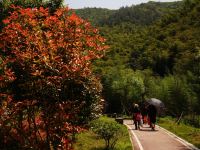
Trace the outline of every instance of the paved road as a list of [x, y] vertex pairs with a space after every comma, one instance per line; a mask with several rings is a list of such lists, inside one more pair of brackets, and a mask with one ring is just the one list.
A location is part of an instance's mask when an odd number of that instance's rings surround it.
[[135, 130], [134, 128], [133, 121], [131, 120], [124, 120], [124, 124], [127, 125], [128, 128], [130, 133], [131, 133], [131, 138], [134, 146], [134, 150], [198, 150], [191, 145], [187, 145], [190, 143], [186, 143], [177, 137], [168, 132], [164, 129], [161, 128], [157, 126], [155, 131], [152, 131], [151, 128], [148, 127], [148, 125], [142, 126], [144, 127], [140, 129], [142, 130]]

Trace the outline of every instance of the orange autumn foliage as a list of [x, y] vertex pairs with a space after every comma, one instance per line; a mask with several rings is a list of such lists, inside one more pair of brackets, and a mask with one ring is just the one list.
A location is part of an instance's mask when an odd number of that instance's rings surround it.
[[102, 57], [107, 47], [105, 44], [105, 39], [100, 36], [98, 30], [94, 28], [87, 22], [80, 18], [68, 8], [59, 8], [53, 15], [49, 13], [48, 9], [40, 8], [23, 8], [12, 5], [14, 11], [10, 13], [10, 16], [4, 20], [5, 26], [0, 34], [0, 66], [0, 86], [2, 89], [0, 92], [0, 99], [3, 104], [0, 110], [1, 117], [0, 120], [0, 129], [2, 129], [0, 133], [0, 148], [4, 148], [9, 145], [14, 145], [15, 149], [24, 149], [28, 148], [39, 149], [71, 149], [73, 140], [72, 138], [74, 134], [82, 130], [81, 125], [77, 123], [79, 120], [78, 116], [83, 113], [81, 108], [86, 107], [90, 108], [91, 102], [87, 100], [92, 96], [91, 100], [100, 98], [101, 87], [98, 79], [93, 74], [91, 70], [91, 61]]
[[44, 76], [45, 72], [44, 66], [50, 69], [58, 76], [65, 77], [78, 75], [84, 77], [90, 75], [91, 71], [90, 68], [91, 60], [96, 59], [102, 57], [106, 48], [107, 48], [104, 43], [105, 39], [100, 36], [97, 29], [92, 28], [90, 24], [77, 16], [73, 12], [71, 15], [69, 8], [64, 8], [57, 10], [53, 16], [48, 14], [48, 9], [41, 8], [39, 9], [23, 9], [19, 7], [12, 6], [16, 11], [12, 12], [10, 16], [5, 20], [6, 26], [1, 33], [0, 40], [4, 42], [0, 46], [7, 58], [6, 62], [12, 59], [21, 63], [27, 62], [30, 66], [30, 73], [35, 76]]

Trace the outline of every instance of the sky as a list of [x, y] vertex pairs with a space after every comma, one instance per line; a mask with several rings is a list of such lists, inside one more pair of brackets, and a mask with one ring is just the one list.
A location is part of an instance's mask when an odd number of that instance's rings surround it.
[[[99, 8], [99, 7], [103, 8], [114, 9], [118, 9], [123, 6], [127, 6], [136, 5], [141, 3], [145, 3], [151, 0], [64, 0], [64, 4], [69, 6], [70, 8], [75, 9], [87, 7], [95, 7]], [[177, 0], [152, 0], [150, 1], [161, 2], [166, 2], [179, 1]]]

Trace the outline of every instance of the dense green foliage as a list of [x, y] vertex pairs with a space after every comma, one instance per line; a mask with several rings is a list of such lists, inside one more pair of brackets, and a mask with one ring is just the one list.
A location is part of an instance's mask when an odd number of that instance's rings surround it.
[[[144, 50], [139, 52], [139, 56], [133, 58], [131, 64], [134, 64], [134, 61], [139, 61], [139, 65], [143, 62], [147, 62], [147, 66], [142, 65], [142, 70], [150, 67], [154, 73], [162, 77], [162, 82], [167, 86], [163, 86], [168, 88], [167, 92], [161, 92], [163, 93], [169, 92], [171, 94], [162, 98], [163, 99], [169, 99], [165, 102], [168, 104], [170, 111], [173, 111], [173, 113], [178, 114], [182, 111], [187, 112], [195, 112], [199, 113], [198, 109], [200, 102], [199, 91], [200, 93], [200, 82], [199, 78], [200, 74], [200, 48], [200, 40], [199, 36], [200, 30], [199, 25], [200, 5], [199, 1], [187, 1], [178, 9], [176, 14], [167, 15], [159, 22], [153, 26], [149, 32], [151, 36], [146, 43], [145, 41], [143, 46]], [[134, 69], [141, 69], [136, 66]], [[170, 81], [169, 79], [170, 77], [169, 74], [172, 74]], [[176, 108], [171, 106], [175, 104]], [[132, 54], [136, 54], [134, 50]]]
[[168, 11], [172, 11], [178, 6], [179, 2], [171, 3], [161, 3], [149, 2], [148, 4], [144, 4], [128, 7], [123, 7], [121, 8], [117, 11], [109, 16], [108, 19], [102, 21], [102, 24], [109, 25], [115, 25], [120, 24], [126, 22], [133, 23], [139, 25], [148, 25], [152, 24], [155, 20], [159, 19], [164, 14]]
[[[185, 115], [189, 113], [195, 113], [200, 114], [199, 108], [200, 104], [200, 40], [199, 36], [200, 32], [200, 1], [196, 0], [185, 0], [180, 2], [160, 3], [151, 2], [135, 6], [121, 8], [110, 13], [107, 19], [98, 18], [93, 16], [95, 23], [100, 22], [96, 25], [100, 27], [102, 35], [107, 38], [107, 43], [110, 47], [110, 51], [102, 59], [95, 62], [93, 67], [97, 74], [101, 75], [102, 82], [104, 86], [104, 96], [108, 103], [107, 112], [111, 112], [124, 113], [124, 103], [139, 102], [152, 97], [158, 98], [165, 102], [167, 109], [167, 113], [174, 116], [179, 116], [183, 111]], [[136, 75], [141, 85], [140, 91], [138, 93], [135, 82], [129, 81], [129, 73], [134, 79]], [[125, 111], [128, 112], [129, 108], [126, 106]], [[133, 71], [127, 71], [131, 69]]]
[[144, 85], [142, 77], [140, 72], [135, 72], [131, 69], [126, 69], [123, 67], [115, 67], [117, 68], [112, 67], [108, 67], [103, 74], [102, 82], [104, 83], [104, 88], [103, 90], [105, 97], [111, 101], [107, 101], [108, 107], [106, 108], [108, 113], [117, 112], [115, 113], [120, 113], [122, 112], [123, 114], [130, 113], [131, 105], [132, 103], [140, 100], [144, 93]]
[[94, 25], [99, 25], [102, 21], [103, 20], [109, 19], [108, 18], [109, 16], [115, 12], [115, 10], [111, 10], [102, 8], [86, 8], [82, 9], [77, 9], [75, 10], [76, 14], [80, 16], [85, 19], [86, 19]]
[[174, 11], [178, 6], [180, 2], [168, 3], [169, 2], [161, 3], [157, 3], [150, 1], [149, 3], [145, 4], [146, 3], [139, 5], [133, 5], [130, 7], [121, 7], [120, 9], [116, 10], [111, 10], [99, 8], [88, 8], [80, 9], [76, 10], [76, 13], [85, 19], [88, 19], [96, 25], [100, 26], [105, 25], [113, 26], [116, 25], [121, 24], [126, 22], [135, 24], [140, 25], [147, 25], [151, 24], [162, 16], [167, 12], [170, 11]]

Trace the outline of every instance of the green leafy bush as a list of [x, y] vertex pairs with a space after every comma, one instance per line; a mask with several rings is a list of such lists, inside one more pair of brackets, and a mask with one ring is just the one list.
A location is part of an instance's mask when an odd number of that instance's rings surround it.
[[120, 136], [121, 138], [122, 134], [122, 125], [121, 125], [113, 120], [110, 120], [105, 117], [103, 117], [92, 121], [90, 125], [93, 132], [95, 133], [101, 138], [105, 141], [105, 147], [106, 145], [105, 149], [108, 150], [113, 149], [116, 143]]

